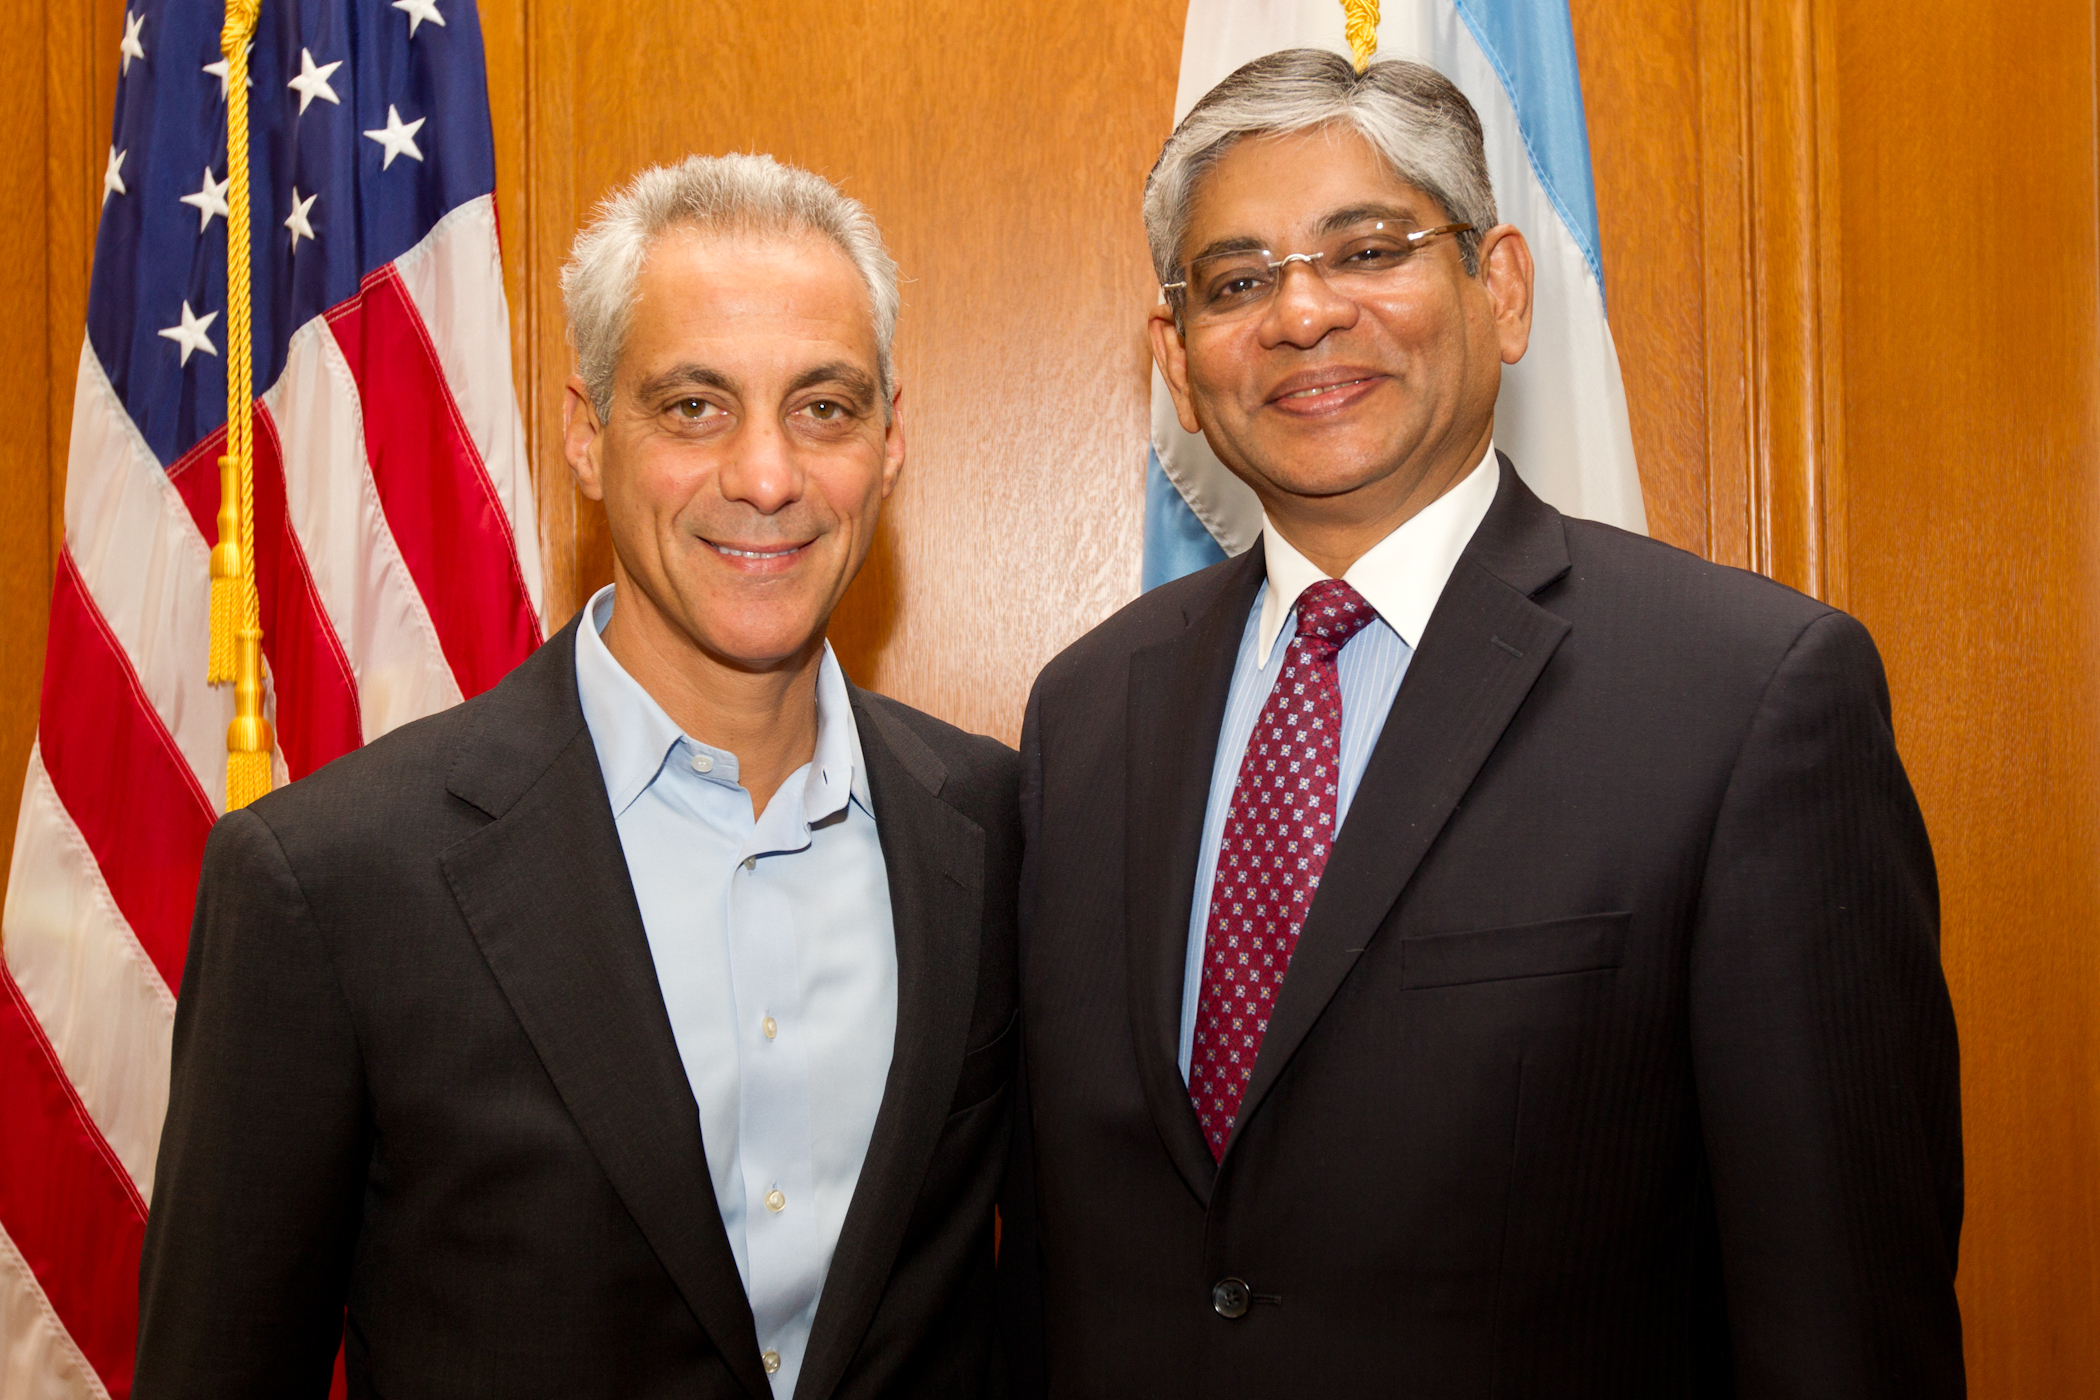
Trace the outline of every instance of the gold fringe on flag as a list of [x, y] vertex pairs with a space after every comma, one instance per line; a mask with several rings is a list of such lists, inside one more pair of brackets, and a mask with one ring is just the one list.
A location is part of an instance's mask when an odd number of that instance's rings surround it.
[[1345, 33], [1354, 57], [1354, 67], [1359, 74], [1364, 72], [1377, 49], [1377, 30], [1379, 22], [1379, 0], [1341, 0], [1345, 16]]
[[227, 62], [228, 163], [227, 272], [227, 438], [222, 459], [218, 540], [211, 554], [211, 638], [208, 683], [235, 685], [235, 716], [228, 729], [227, 810], [244, 807], [269, 791], [274, 735], [263, 713], [263, 669], [258, 591], [255, 575], [252, 410], [249, 151], [247, 49], [258, 20], [260, 0], [227, 0], [220, 49]]

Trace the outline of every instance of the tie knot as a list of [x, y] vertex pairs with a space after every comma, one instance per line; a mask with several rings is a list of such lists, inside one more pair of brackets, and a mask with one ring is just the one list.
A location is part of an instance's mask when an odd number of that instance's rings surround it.
[[1306, 588], [1296, 602], [1298, 637], [1321, 640], [1337, 650], [1378, 614], [1353, 586], [1342, 580], [1324, 579]]

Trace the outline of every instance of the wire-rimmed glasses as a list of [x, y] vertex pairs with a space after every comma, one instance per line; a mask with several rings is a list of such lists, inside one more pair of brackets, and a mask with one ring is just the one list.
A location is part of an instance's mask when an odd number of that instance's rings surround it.
[[1182, 280], [1162, 286], [1173, 308], [1187, 320], [1200, 324], [1228, 322], [1257, 312], [1273, 298], [1290, 263], [1304, 263], [1340, 295], [1353, 298], [1382, 292], [1393, 277], [1422, 247], [1438, 237], [1473, 231], [1470, 223], [1452, 223], [1425, 229], [1405, 230], [1382, 221], [1345, 230], [1316, 252], [1279, 255], [1265, 248], [1250, 248], [1214, 253], [1189, 261]]

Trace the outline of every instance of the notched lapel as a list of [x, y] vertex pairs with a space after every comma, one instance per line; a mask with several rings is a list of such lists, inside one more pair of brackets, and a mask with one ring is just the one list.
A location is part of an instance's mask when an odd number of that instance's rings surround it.
[[843, 1378], [879, 1306], [956, 1090], [975, 1006], [984, 901], [985, 831], [938, 796], [947, 778], [938, 756], [878, 699], [855, 692], [854, 707], [885, 864], [898, 962], [897, 1026], [892, 1062], [869, 1147], [824, 1285], [795, 1395], [827, 1397]]
[[1237, 1124], [1246, 1125], [1391, 910], [1570, 628], [1528, 596], [1568, 570], [1561, 518], [1523, 486], [1505, 456], [1498, 495], [1440, 597], [1370, 758], [1295, 948], [1242, 1103]]
[[691, 1089], [677, 1052], [593, 746], [574, 701], [572, 661], [567, 674], [574, 733], [535, 782], [506, 803], [491, 800], [505, 778], [477, 771], [475, 754], [464, 755], [452, 781], [455, 793], [497, 819], [448, 849], [440, 856], [451, 890], [492, 972], [595, 1158], [734, 1375], [756, 1400], [770, 1400], [752, 1316], [717, 1208]]
[[1264, 551], [1259, 543], [1222, 571], [1220, 588], [1193, 611], [1183, 632], [1131, 655], [1126, 736], [1126, 948], [1131, 1025], [1138, 1067], [1149, 1106], [1168, 1154], [1198, 1199], [1208, 1204], [1217, 1171], [1177, 1063], [1190, 920], [1206, 800], [1238, 648], [1251, 604], [1265, 576]]

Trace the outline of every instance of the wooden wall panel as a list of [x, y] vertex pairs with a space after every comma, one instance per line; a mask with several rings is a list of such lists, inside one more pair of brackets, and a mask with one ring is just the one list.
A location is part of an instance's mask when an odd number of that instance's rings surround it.
[[1899, 737], [1934, 839], [1944, 898], [1943, 950], [1962, 1035], [1968, 1206], [1960, 1280], [1974, 1396], [2061, 1397], [2100, 1395], [2100, 830], [2094, 789], [2100, 766], [2100, 294], [2094, 10], [2089, 0], [1982, 7], [1945, 0], [1851, 0], [1836, 9], [1837, 139], [1843, 244], [1843, 366], [1850, 605], [1873, 630], [1888, 662]]
[[0, 449], [0, 489], [7, 504], [0, 512], [0, 839], [11, 852], [19, 786], [35, 734], [51, 579], [63, 537], [64, 465], [77, 363], [84, 334], [87, 286], [117, 72], [114, 58], [121, 29], [122, 0], [67, 4], [8, 0], [0, 11], [0, 32], [13, 37], [19, 62], [0, 96], [0, 195], [12, 215], [0, 230], [0, 304], [8, 311], [14, 381], [25, 388]]
[[0, 143], [0, 200], [17, 214], [0, 225], [0, 300], [16, 330], [14, 340], [15, 372], [30, 391], [19, 395], [11, 430], [0, 436], [0, 490], [6, 490], [9, 508], [0, 512], [0, 676], [7, 680], [0, 694], [0, 829], [11, 841], [19, 782], [34, 734], [38, 693], [30, 678], [40, 678], [47, 611], [44, 594], [50, 580], [50, 529], [46, 465], [52, 441], [53, 395], [47, 392], [51, 347], [45, 334], [48, 279], [44, 221], [39, 215], [47, 199], [46, 65], [40, 61], [44, 6], [25, 0], [8, 0], [0, 15], [7, 34], [27, 35], [34, 59], [19, 65], [16, 80], [0, 88], [0, 127], [24, 138]]
[[562, 618], [611, 571], [600, 512], [573, 496], [558, 451], [559, 388], [568, 366], [554, 279], [567, 238], [593, 202], [640, 166], [697, 152], [766, 151], [830, 176], [873, 210], [906, 277], [897, 351], [910, 457], [868, 566], [834, 622], [833, 637], [854, 678], [977, 729], [1015, 738], [1031, 677], [1052, 653], [1137, 591], [1147, 390], [1142, 324], [1153, 292], [1138, 215], [1142, 179], [1169, 125], [1181, 30], [1182, 4], [831, 3], [694, 7], [679, 0], [636, 0], [609, 26], [558, 0], [531, 8], [526, 91], [516, 92], [528, 130], [530, 405], [555, 587], [549, 613]]
[[1704, 271], [1707, 211], [1702, 201], [1701, 82], [1698, 5], [1695, 0], [1570, 0], [1592, 149], [1609, 317], [1619, 354], [1651, 535], [1713, 558], [1708, 481], [1708, 403]]
[[15, 80], [0, 87], [0, 127], [22, 138], [0, 143], [0, 198], [15, 215], [0, 224], [0, 302], [14, 327], [14, 371], [31, 392], [19, 394], [11, 429], [0, 437], [0, 490], [6, 490], [9, 508], [0, 512], [0, 674], [7, 682], [0, 694], [0, 830], [12, 841], [16, 797], [35, 729], [38, 689], [27, 681], [41, 676], [51, 544], [46, 465], [53, 437], [54, 394], [49, 393], [51, 345], [45, 335], [49, 274], [42, 210], [47, 202], [46, 64], [39, 62], [44, 23], [43, 6], [30, 0], [8, 0], [0, 15], [5, 34], [28, 35], [32, 59], [19, 65]]

